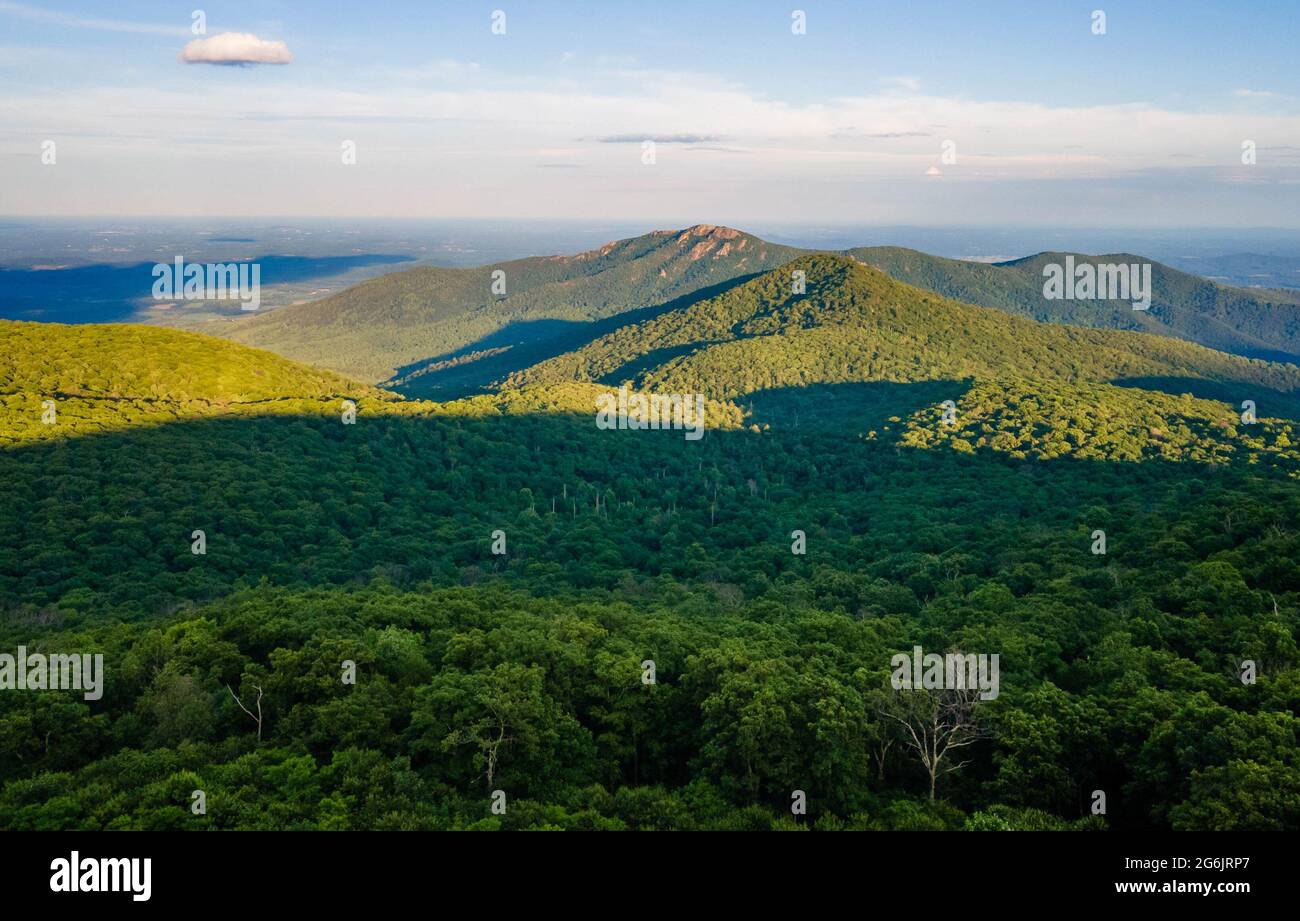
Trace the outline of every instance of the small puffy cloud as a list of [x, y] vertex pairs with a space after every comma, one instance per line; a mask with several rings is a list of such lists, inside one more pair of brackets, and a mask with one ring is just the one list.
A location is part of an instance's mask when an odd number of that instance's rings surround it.
[[225, 32], [211, 37], [193, 40], [187, 44], [178, 57], [181, 62], [223, 65], [288, 64], [294, 58], [283, 41], [268, 41], [250, 33]]
[[938, 167], [932, 166], [926, 170], [925, 175], [928, 177], [938, 177], [942, 176], [942, 171]]

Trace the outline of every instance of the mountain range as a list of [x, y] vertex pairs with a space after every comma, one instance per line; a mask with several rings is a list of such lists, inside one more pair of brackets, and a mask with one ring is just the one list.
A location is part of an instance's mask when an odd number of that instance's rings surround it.
[[[700, 225], [679, 231], [657, 231], [574, 256], [535, 257], [471, 269], [419, 268], [383, 275], [326, 298], [213, 327], [218, 334], [412, 395], [448, 398], [490, 391], [527, 368], [577, 349], [619, 329], [706, 299], [813, 251], [778, 245], [730, 228]], [[1079, 263], [1150, 262], [1131, 255], [1093, 256], [1051, 252], [998, 265], [954, 260], [888, 246], [845, 250], [840, 255], [879, 269], [897, 280], [948, 298], [1052, 323], [1156, 333], [1248, 357], [1277, 361], [1300, 361], [1300, 292], [1228, 287], [1152, 262], [1151, 307], [1139, 312], [1126, 302], [1049, 300], [1043, 296], [1043, 267], [1070, 257]]]
[[[477, 371], [495, 356], [532, 347], [570, 343], [595, 323], [619, 315], [695, 299], [735, 279], [771, 269], [800, 254], [798, 250], [768, 243], [731, 229], [700, 226], [679, 232], [658, 232], [612, 243], [574, 256], [533, 257], [469, 269], [425, 267], [381, 276], [324, 299], [241, 320], [222, 334], [239, 341], [378, 383], [385, 380], [410, 393], [433, 392], [432, 377], [472, 363]], [[521, 366], [513, 354], [505, 364], [491, 364], [492, 369], [513, 370]]]
[[[1298, 365], [1212, 349], [1170, 335], [1036, 320], [1029, 305], [978, 306], [902, 281], [869, 263], [881, 254], [792, 252], [716, 227], [627, 240], [583, 256], [504, 263], [506, 293], [490, 300], [491, 270], [415, 270], [366, 282], [339, 296], [238, 324], [290, 356], [223, 338], [136, 324], [0, 323], [0, 647], [102, 653], [110, 668], [101, 701], [60, 693], [0, 695], [0, 816], [3, 829], [840, 829], [1294, 829], [1300, 826], [1300, 722], [1294, 714], [1300, 628]], [[919, 647], [999, 654], [1001, 686], [963, 760], [936, 780], [910, 750], [888, 674], [893, 655]], [[598, 399], [626, 386], [632, 392], [705, 397], [705, 437], [593, 425]], [[950, 283], [1010, 290], [1034, 268], [956, 265]], [[814, 790], [806, 823], [791, 820], [790, 790]], [[1238, 678], [1242, 658], [1261, 666], [1255, 685]], [[1111, 791], [1108, 814], [1091, 812], [1096, 789]], [[413, 399], [419, 387], [458, 399]], [[196, 789], [214, 808], [191, 810]]]
[[[1184, 456], [1220, 461], [1242, 449], [1290, 465], [1289, 419], [1300, 419], [1300, 366], [1244, 357], [1162, 335], [1045, 322], [951, 299], [898, 280], [852, 255], [800, 254], [776, 268], [718, 283], [721, 274], [789, 256], [712, 227], [644, 249], [645, 237], [613, 264], [583, 277], [589, 285], [647, 271], [641, 261], [653, 255], [658, 297], [675, 294], [674, 271], [714, 283], [653, 306], [619, 312], [611, 299], [583, 301], [596, 319], [574, 323], [580, 330], [502, 348], [500, 355], [466, 358], [463, 368], [494, 360], [503, 377], [487, 392], [433, 403], [339, 374], [207, 335], [135, 325], [104, 326], [13, 323], [0, 325], [7, 356], [0, 369], [8, 401], [29, 403], [14, 431], [34, 438], [58, 432], [36, 426], [38, 397], [72, 401], [64, 421], [112, 427], [115, 419], [302, 410], [331, 415], [345, 398], [361, 402], [367, 411], [399, 416], [532, 412], [591, 413], [597, 395], [619, 386], [650, 393], [701, 393], [708, 399], [714, 427], [816, 425], [860, 426], [865, 436], [899, 438], [922, 427], [941, 439], [1020, 454], [1097, 456], [1105, 459]], [[957, 417], [937, 427], [930, 415], [943, 400], [952, 400]], [[1237, 423], [1247, 401], [1261, 422], [1252, 430]], [[476, 311], [449, 311], [444, 332]], [[515, 371], [504, 356], [541, 357]], [[289, 309], [258, 319], [261, 325], [293, 318]], [[574, 270], [566, 259], [550, 269], [568, 277]], [[742, 262], [727, 258], [736, 250], [752, 253]], [[533, 291], [566, 283], [552, 279]]]

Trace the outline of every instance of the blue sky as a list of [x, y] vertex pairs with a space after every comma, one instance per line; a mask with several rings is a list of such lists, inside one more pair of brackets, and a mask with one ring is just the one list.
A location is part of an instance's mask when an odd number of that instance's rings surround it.
[[[734, 223], [763, 220], [950, 225], [1197, 226], [1300, 226], [1300, 86], [1295, 5], [1287, 2], [783, 2], [410, 2], [104, 3], [0, 2], [0, 213], [29, 214], [476, 217], [567, 217]], [[284, 44], [293, 62], [230, 67], [178, 61], [188, 42], [226, 32]], [[206, 36], [191, 35], [190, 10], [206, 12]], [[807, 14], [807, 34], [791, 34], [793, 9]], [[493, 9], [506, 12], [505, 35], [490, 31]], [[1092, 33], [1092, 10], [1106, 13], [1106, 34]], [[1246, 140], [1257, 148], [1254, 165], [1240, 162]], [[42, 144], [53, 141], [55, 163], [41, 162]], [[344, 142], [355, 145], [356, 163], [341, 161]], [[652, 164], [644, 159], [644, 140], [656, 140]]]

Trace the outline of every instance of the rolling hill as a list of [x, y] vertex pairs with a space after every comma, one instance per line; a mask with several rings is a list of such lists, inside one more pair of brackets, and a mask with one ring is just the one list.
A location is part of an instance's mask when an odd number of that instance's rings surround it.
[[[329, 371], [298, 364], [274, 354], [205, 335], [136, 324], [72, 325], [0, 320], [0, 444], [12, 444], [231, 413], [293, 413], [312, 407], [335, 411], [343, 399], [376, 402], [396, 400], [397, 396]], [[46, 425], [42, 415], [52, 407], [55, 421]]]
[[[1265, 392], [1291, 402], [1300, 387], [1300, 367], [1235, 356], [1161, 336], [1041, 323], [940, 297], [845, 257], [825, 254], [805, 256], [709, 299], [624, 326], [578, 349], [513, 375], [507, 383], [512, 386], [571, 380], [616, 383], [626, 379], [648, 389], [698, 389], [716, 398], [729, 399], [770, 388], [854, 381], [912, 381], [1014, 376], [1068, 382], [1185, 379], [1191, 392], [1210, 384], [1244, 399]], [[793, 293], [793, 274], [805, 275], [806, 293]]]
[[[219, 334], [414, 396], [443, 399], [488, 392], [515, 373], [573, 351], [632, 322], [644, 320], [708, 298], [810, 251], [772, 244], [733, 229], [700, 224], [682, 231], [658, 231], [574, 256], [537, 257], [470, 269], [417, 268], [373, 279], [321, 300], [238, 320]], [[952, 260], [900, 248], [874, 247], [848, 250], [843, 255], [879, 269], [894, 278], [949, 298], [1053, 323], [1156, 333], [1236, 354], [1273, 361], [1300, 361], [1300, 293], [1228, 287], [1152, 262], [1153, 303], [1148, 311], [1136, 311], [1126, 302], [1046, 300], [1043, 296], [1042, 266], [1071, 257], [1080, 262], [1146, 262], [1139, 255], [1089, 256], [1052, 252], [998, 265]], [[504, 282], [505, 294], [493, 293], [494, 277]]]
[[[532, 347], [564, 350], [588, 324], [615, 314], [662, 305], [700, 295], [735, 279], [774, 268], [800, 251], [773, 244], [728, 228], [700, 225], [680, 231], [662, 231], [620, 241], [574, 256], [533, 257], [471, 269], [419, 268], [375, 278], [324, 299], [241, 320], [224, 334], [235, 340], [376, 383], [398, 378], [417, 381], [431, 370], [443, 370]], [[528, 359], [510, 359], [494, 367], [507, 372], [539, 358], [535, 350]], [[504, 284], [504, 295], [494, 292], [494, 279]]]
[[[1045, 253], [1009, 262], [988, 264], [941, 258], [901, 248], [873, 247], [847, 250], [849, 256], [881, 270], [895, 278], [960, 301], [1006, 310], [1042, 321], [1091, 327], [1143, 331], [1179, 338], [1219, 350], [1276, 361], [1300, 362], [1300, 291], [1231, 288], [1136, 255], [1116, 254], [1093, 256], [1069, 253]], [[1063, 264], [1068, 257], [1079, 263], [1152, 264], [1152, 302], [1149, 310], [1139, 311], [1124, 302], [1051, 300], [1043, 297], [1043, 267], [1051, 263]]]
[[[910, 446], [940, 444], [963, 450], [986, 448], [1019, 456], [1071, 456], [1134, 460], [1156, 457], [1220, 462], [1241, 451], [1294, 469], [1291, 426], [1283, 423], [1242, 425], [1236, 407], [1250, 399], [1260, 416], [1300, 418], [1300, 368], [1230, 355], [1161, 336], [1047, 324], [941, 298], [843, 256], [808, 255], [714, 297], [613, 331], [572, 353], [559, 356], [510, 377], [507, 386], [533, 387], [569, 381], [592, 382], [654, 392], [699, 392], [749, 408], [751, 424], [818, 424], [895, 438]], [[955, 418], [945, 425], [934, 407], [953, 399]], [[791, 280], [799, 272], [807, 280], [805, 293], [793, 293]]]
[[360, 390], [374, 396], [378, 391], [331, 371], [309, 367], [266, 351], [253, 349], [210, 336], [135, 324], [74, 325], [0, 320], [0, 390], [6, 393], [24, 391], [93, 399], [132, 399], [178, 402], [201, 400], [216, 404], [248, 403], [281, 398], [319, 398]]

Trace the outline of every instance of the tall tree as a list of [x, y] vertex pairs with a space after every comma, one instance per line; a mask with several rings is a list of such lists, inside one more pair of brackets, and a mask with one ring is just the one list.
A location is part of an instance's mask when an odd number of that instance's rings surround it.
[[904, 746], [915, 754], [928, 775], [930, 800], [934, 802], [938, 778], [958, 770], [971, 762], [958, 759], [958, 751], [974, 744], [988, 734], [979, 721], [980, 690], [976, 689], [907, 689], [877, 697], [876, 702], [878, 714], [902, 727], [902, 739]]

